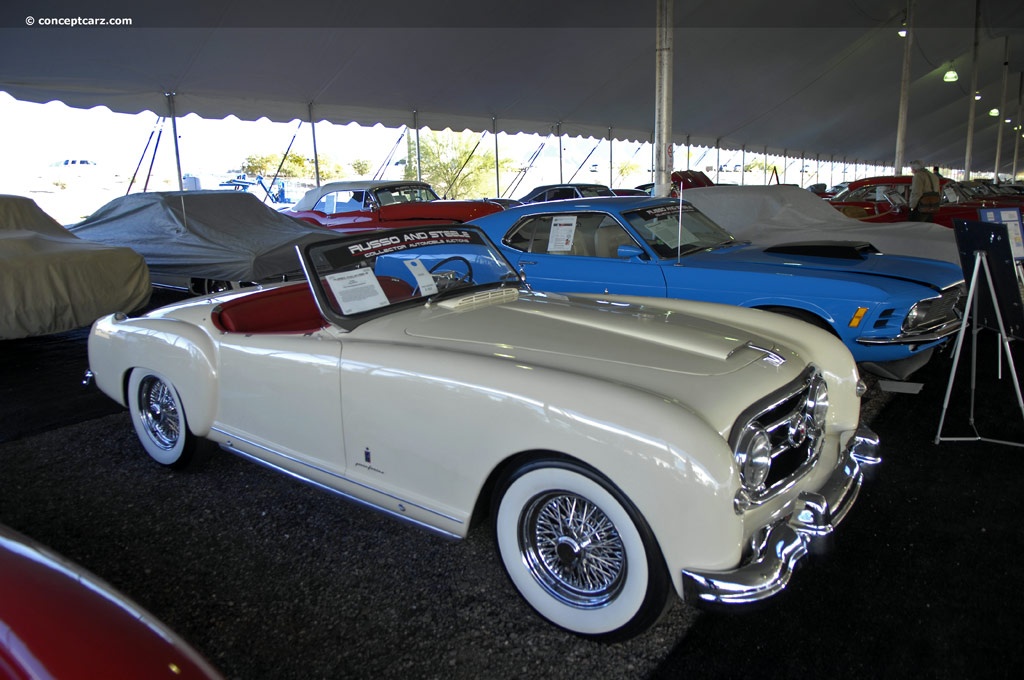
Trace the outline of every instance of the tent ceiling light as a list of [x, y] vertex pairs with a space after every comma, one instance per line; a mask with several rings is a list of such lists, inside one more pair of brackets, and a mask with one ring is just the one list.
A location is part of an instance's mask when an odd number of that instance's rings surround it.
[[956, 71], [952, 68], [946, 71], [943, 77], [944, 82], [956, 82], [958, 79], [958, 75]]

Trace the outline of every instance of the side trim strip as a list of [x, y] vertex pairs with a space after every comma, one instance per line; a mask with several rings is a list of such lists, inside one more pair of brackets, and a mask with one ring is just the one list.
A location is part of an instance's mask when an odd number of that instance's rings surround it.
[[[264, 466], [343, 497], [357, 503], [430, 530], [445, 536], [462, 540], [460, 536], [411, 518], [313, 479], [225, 443], [220, 445], [223, 449]], [[226, 431], [215, 426], [212, 430], [231, 439], [237, 440], [267, 453], [303, 466], [345, 482], [419, 509], [449, 521], [464, 525], [462, 520], [386, 492], [366, 484], [311, 464]]]

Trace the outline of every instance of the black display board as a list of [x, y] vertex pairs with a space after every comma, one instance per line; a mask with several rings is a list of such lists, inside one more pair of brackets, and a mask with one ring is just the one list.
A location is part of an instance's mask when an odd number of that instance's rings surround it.
[[[962, 220], [956, 219], [953, 225], [962, 268], [968, 285], [972, 281], [979, 251], [984, 252], [996, 299], [992, 300], [992, 294], [983, 270], [979, 275], [974, 292], [977, 299], [977, 313], [973, 321], [981, 326], [998, 332], [1000, 328], [995, 311], [997, 305], [1002, 318], [1005, 334], [1016, 339], [1024, 339], [1024, 301], [1006, 224]], [[970, 309], [965, 312], [973, 315], [974, 310]]]

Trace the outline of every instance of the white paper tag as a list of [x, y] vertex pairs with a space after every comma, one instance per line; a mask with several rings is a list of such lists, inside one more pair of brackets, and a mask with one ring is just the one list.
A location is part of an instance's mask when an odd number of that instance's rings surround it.
[[557, 216], [552, 219], [551, 230], [549, 235], [548, 252], [572, 252], [574, 237], [578, 218], [574, 215], [567, 216]]
[[354, 270], [327, 275], [326, 280], [332, 292], [338, 301], [342, 314], [349, 315], [386, 306], [390, 303], [387, 297], [372, 270], [365, 267]]
[[404, 263], [415, 279], [421, 295], [428, 297], [434, 295], [438, 292], [438, 288], [431, 273], [427, 270], [419, 259], [405, 260]]

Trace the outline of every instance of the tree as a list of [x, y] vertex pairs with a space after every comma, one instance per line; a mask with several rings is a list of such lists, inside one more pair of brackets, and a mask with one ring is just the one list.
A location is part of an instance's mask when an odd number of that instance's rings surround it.
[[260, 155], [254, 154], [247, 157], [241, 167], [241, 172], [250, 175], [268, 176], [271, 167], [276, 168], [280, 159], [280, 155]]
[[618, 163], [615, 167], [616, 169], [614, 182], [614, 186], [618, 187], [632, 176], [641, 171], [640, 164], [632, 160], [629, 160]]
[[[420, 149], [421, 175], [424, 181], [429, 182], [438, 194], [450, 199], [493, 195], [495, 160], [493, 151], [482, 148], [480, 135], [470, 132], [458, 133], [447, 130], [439, 132], [429, 131], [420, 135]], [[409, 156], [410, 162], [406, 164], [405, 177], [410, 180], [416, 178], [414, 139], [409, 140]], [[509, 169], [511, 161], [502, 161], [501, 169]]]
[[365, 176], [369, 174], [371, 169], [370, 161], [363, 159], [356, 159], [349, 164], [357, 176]]

